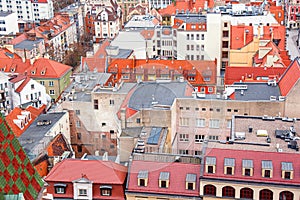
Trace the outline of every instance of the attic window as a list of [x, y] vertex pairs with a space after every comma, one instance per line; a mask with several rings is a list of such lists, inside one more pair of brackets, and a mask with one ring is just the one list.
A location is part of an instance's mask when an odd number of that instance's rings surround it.
[[284, 179], [293, 179], [293, 164], [290, 162], [283, 162], [281, 163], [282, 177]]
[[253, 176], [253, 160], [242, 160], [242, 175], [245, 176]]
[[205, 169], [206, 173], [215, 173], [216, 171], [216, 157], [206, 157]]
[[145, 187], [147, 186], [148, 180], [148, 171], [139, 171], [137, 178], [138, 178], [138, 186]]
[[225, 158], [224, 161], [224, 174], [230, 175], [234, 175], [235, 159], [231, 158]]
[[273, 168], [272, 161], [268, 161], [264, 160], [262, 162], [262, 177], [268, 178], [272, 178], [272, 172]]
[[31, 71], [31, 74], [34, 75], [35, 75], [35, 71]]
[[196, 174], [187, 174], [186, 177], [186, 189], [189, 190], [195, 190], [196, 186]]
[[42, 70], [41, 73], [41, 75], [45, 75], [45, 70]]
[[11, 72], [15, 72], [15, 68], [11, 68]]
[[102, 196], [111, 196], [112, 194], [112, 186], [106, 185], [108, 186], [104, 185], [102, 186], [100, 186], [101, 197]]
[[169, 181], [170, 173], [168, 172], [160, 172], [159, 181], [159, 187], [162, 188], [168, 188], [169, 186]]
[[55, 192], [57, 194], [65, 194], [66, 190], [66, 186], [68, 185], [64, 184], [54, 184]]

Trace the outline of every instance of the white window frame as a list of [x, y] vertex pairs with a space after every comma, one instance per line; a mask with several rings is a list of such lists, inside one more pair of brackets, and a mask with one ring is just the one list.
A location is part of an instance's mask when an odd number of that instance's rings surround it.
[[209, 122], [209, 128], [216, 128], [214, 129], [220, 128], [220, 120], [218, 119], [210, 119]]
[[206, 123], [205, 124], [205, 119], [203, 118], [196, 118], [196, 127], [205, 127]]

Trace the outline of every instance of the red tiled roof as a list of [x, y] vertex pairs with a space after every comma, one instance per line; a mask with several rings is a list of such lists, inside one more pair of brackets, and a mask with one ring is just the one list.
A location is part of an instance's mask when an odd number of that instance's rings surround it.
[[[300, 168], [300, 159], [299, 154], [289, 153], [268, 152], [252, 151], [242, 150], [238, 150], [222, 149], [214, 148], [212, 149], [207, 149], [205, 157], [209, 156], [216, 157], [216, 173], [213, 174], [204, 172], [203, 176], [204, 178], [219, 179], [231, 180], [235, 181], [240, 180], [247, 181], [251, 182], [254, 181], [262, 183], [300, 185], [300, 173], [294, 173], [294, 178], [291, 180], [282, 178], [281, 167], [281, 162], [292, 162], [293, 166], [294, 172], [298, 172]], [[262, 160], [271, 160], [273, 165], [273, 178], [266, 178], [262, 177]], [[254, 171], [253, 176], [242, 176], [242, 159], [253, 160], [253, 167]], [[224, 158], [234, 158], [235, 160], [234, 175], [224, 175]]]
[[[195, 81], [190, 84], [194, 85], [198, 85], [202, 84], [207, 85], [211, 85], [216, 83], [216, 65], [215, 61], [205, 61], [201, 60], [197, 61], [177, 60], [157, 60], [135, 59], [116, 59], [111, 62], [108, 68], [108, 72], [112, 72], [110, 70], [111, 68], [118, 69], [118, 73], [121, 73], [123, 69], [130, 69], [137, 68], [135, 69], [141, 68], [148, 69], [148, 74], [156, 73], [156, 70], [160, 70], [164, 69], [180, 71], [183, 70], [183, 76], [187, 76], [188, 70], [193, 70], [193, 69], [197, 72], [195, 77]], [[209, 81], [204, 81], [203, 73], [207, 71], [211, 71], [211, 77]]]
[[25, 131], [39, 115], [44, 111], [46, 106], [44, 105], [39, 108], [37, 108], [30, 106], [25, 109], [25, 111], [29, 111], [31, 114], [31, 120], [26, 124], [25, 125], [23, 129], [21, 129], [12, 121], [15, 119], [17, 119], [17, 115], [21, 115], [21, 111], [23, 111], [23, 110], [17, 107], [12, 110], [5, 118], [8, 124], [12, 130], [16, 137], [17, 137], [21, 136], [24, 131], [25, 133]]
[[30, 63], [30, 62], [31, 61], [27, 60], [24, 62], [23, 63], [22, 59], [14, 58], [0, 58], [0, 62], [1, 64], [0, 69], [5, 72], [10, 73], [14, 72], [15, 73], [19, 74], [23, 74], [28, 67], [29, 69]]
[[22, 80], [26, 79], [27, 76], [23, 75], [18, 75], [16, 76], [9, 80], [11, 81], [9, 82], [16, 83]]
[[176, 0], [176, 3], [173, 3], [169, 5], [165, 8], [164, 9], [160, 9], [159, 12], [161, 16], [168, 15], [175, 15], [177, 9], [180, 13], [182, 9], [186, 12], [186, 10], [189, 10], [191, 13], [196, 12], [198, 13], [200, 8], [202, 11], [204, 8], [205, 2], [209, 3], [208, 4], [209, 9], [210, 8], [214, 7], [214, 1], [212, 0], [204, 1], [206, 0], [200, 0], [196, 1], [190, 0]]
[[[160, 194], [179, 195], [186, 196], [199, 196], [199, 189], [200, 165], [174, 162], [172, 163], [155, 162], [135, 160], [131, 164], [129, 174], [129, 179], [127, 192], [134, 192], [151, 193]], [[159, 182], [160, 172], [170, 172], [169, 181], [169, 188], [159, 188]], [[186, 174], [196, 174], [196, 185], [195, 190], [186, 190]], [[146, 187], [138, 187], [138, 180], [137, 176], [140, 171], [148, 171], [148, 183]]]
[[123, 184], [125, 180], [127, 172], [127, 168], [126, 167], [110, 161], [90, 160], [66, 159], [61, 162], [55, 165], [53, 169], [50, 172], [45, 179], [45, 181], [54, 181], [67, 182], [71, 182], [78, 179], [82, 177], [82, 174], [85, 174], [89, 179], [91, 181], [95, 184], [95, 183], [116, 184]]
[[97, 58], [94, 57], [90, 58], [83, 58], [83, 65], [86, 65], [88, 67], [89, 71], [94, 71], [96, 68], [97, 72], [104, 73], [105, 71], [105, 65], [106, 59], [104, 58]]
[[24, 33], [20, 35], [11, 40], [10, 43], [13, 45], [15, 45], [27, 39], [27, 37], [25, 33]]
[[299, 80], [300, 76], [300, 69], [299, 58], [296, 58], [286, 70], [284, 74], [282, 76], [279, 81], [279, 85], [281, 93], [281, 95], [286, 96], [294, 86]]
[[149, 40], [150, 38], [151, 40], [154, 34], [154, 30], [142, 30], [140, 33], [144, 38]]
[[286, 68], [281, 68], [269, 67], [263, 68], [265, 67], [237, 67], [231, 66], [233, 67], [226, 67], [225, 76], [225, 80], [224, 80], [226, 85], [230, 85], [241, 80], [244, 82], [249, 82], [253, 81], [258, 82], [265, 82], [268, 80], [257, 80], [258, 77], [277, 77], [277, 81], [281, 76], [284, 72], [285, 72]]
[[[44, 58], [40, 58], [36, 60], [35, 61], [32, 66], [28, 69], [28, 75], [31, 77], [38, 77], [53, 78], [57, 78], [61, 77], [72, 69], [72, 67], [63, 64], [49, 59]], [[35, 71], [35, 73], [30, 73], [33, 71]], [[42, 75], [42, 73], [44, 70], [44, 75]]]
[[52, 157], [53, 156], [60, 156], [66, 151], [70, 151], [70, 150], [66, 141], [63, 135], [64, 134], [58, 134], [51, 142], [48, 146], [47, 148], [48, 156]]
[[20, 56], [16, 54], [11, 52], [11, 51], [6, 48], [0, 48], [0, 58], [16, 58], [21, 59], [21, 58]]

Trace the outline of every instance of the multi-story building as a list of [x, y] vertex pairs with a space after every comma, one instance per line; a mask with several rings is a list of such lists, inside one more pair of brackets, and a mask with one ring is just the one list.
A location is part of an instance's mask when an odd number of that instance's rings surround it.
[[110, 199], [121, 200], [125, 199], [125, 184], [127, 172], [127, 168], [126, 167], [111, 161], [90, 160], [70, 159], [66, 159], [56, 165], [53, 169], [44, 180], [48, 183], [47, 189], [47, 193], [51, 195], [53, 198], [82, 199]]
[[0, 35], [13, 35], [19, 32], [17, 21], [18, 20], [16, 12], [8, 11], [1, 11], [0, 14]]
[[46, 93], [52, 97], [50, 101], [55, 102], [63, 91], [69, 85], [70, 81], [70, 76], [72, 72], [72, 68], [71, 67], [46, 58], [32, 59], [30, 60], [26, 59], [22, 60], [21, 58], [4, 58], [0, 61], [4, 64], [0, 71], [2, 71], [9, 75], [14, 75], [19, 74], [28, 76], [46, 87]]
[[286, 1], [285, 4], [285, 22], [285, 26], [290, 29], [296, 29], [300, 27], [300, 19], [299, 15], [300, 11], [300, 5], [299, 1], [293, 0], [289, 1]]
[[105, 4], [99, 3], [99, 2], [95, 4], [87, 4], [87, 8], [85, 18], [86, 29], [86, 33], [91, 35], [94, 42], [98, 42], [106, 38], [110, 38], [111, 39], [115, 37], [118, 33], [120, 28], [121, 28], [121, 9], [115, 1], [106, 1]]
[[21, 107], [25, 108], [29, 105], [31, 105], [37, 108], [41, 107], [43, 105], [49, 106], [47, 101], [49, 101], [50, 97], [46, 92], [45, 86], [42, 85], [38, 82], [32, 79], [27, 76], [21, 75], [9, 79], [12, 86], [11, 97], [11, 109], [12, 109], [18, 106]]
[[13, 12], [17, 13], [17, 18], [26, 21], [32, 21], [30, 22], [36, 21], [34, 22], [39, 21], [43, 19], [49, 19], [53, 17], [53, 1], [51, 0], [15, 0], [9, 0], [5, 1], [1, 1], [0, 4], [1, 11], [6, 11]]
[[133, 154], [133, 159], [129, 162], [128, 181], [125, 194], [126, 194], [126, 199], [130, 200], [141, 199], [165, 199], [176, 200], [174, 199], [183, 200], [192, 199], [197, 200], [201, 199], [199, 195], [199, 190], [200, 182], [199, 184], [200, 170], [200, 158], [191, 157], [185, 156], [179, 157], [175, 155], [159, 154]]
[[29, 33], [36, 34], [36, 38], [43, 38], [45, 43], [46, 51], [50, 58], [57, 61], [62, 61], [68, 50], [72, 48], [72, 46], [77, 40], [77, 34], [76, 23], [67, 15], [59, 14], [50, 20], [45, 21], [40, 24], [40, 26], [30, 30]]

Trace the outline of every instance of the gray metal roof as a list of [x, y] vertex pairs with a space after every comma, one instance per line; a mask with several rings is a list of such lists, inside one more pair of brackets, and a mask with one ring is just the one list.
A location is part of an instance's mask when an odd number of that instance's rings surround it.
[[293, 171], [293, 163], [289, 162], [281, 162], [281, 167], [283, 171]]
[[233, 158], [224, 158], [224, 166], [228, 166], [233, 167], [235, 166], [235, 159]]
[[262, 169], [273, 169], [272, 161], [267, 161], [263, 160], [262, 163]]
[[22, 49], [29, 50], [29, 51], [35, 48], [38, 44], [44, 40], [45, 39], [39, 38], [37, 38], [37, 39], [33, 41], [29, 40], [25, 40], [15, 45], [14, 46], [15, 49]]
[[170, 173], [168, 172], [160, 172], [159, 180], [163, 180], [164, 181], [169, 180]]
[[138, 110], [145, 108], [152, 108], [156, 105], [172, 106], [170, 105], [172, 105], [175, 98], [185, 97], [185, 93], [187, 85], [187, 83], [185, 82], [171, 82], [167, 83], [147, 82], [143, 82], [138, 85], [136, 89], [130, 98], [128, 105], [129, 107], [133, 109]]
[[247, 89], [245, 90], [235, 90], [235, 100], [246, 100], [244, 101], [253, 100], [270, 100], [271, 95], [272, 96], [276, 96], [277, 98], [281, 95], [280, 92], [278, 85], [276, 86], [270, 86], [266, 83], [234, 83], [234, 85], [247, 85]]
[[[45, 147], [53, 138], [52, 136], [46, 136], [46, 135], [53, 126], [67, 113], [65, 112], [54, 112], [56, 113], [52, 113], [42, 114], [38, 117], [35, 120], [19, 138], [18, 138], [20, 143], [28, 156], [32, 161]], [[42, 122], [45, 121], [51, 121], [51, 123], [47, 125], [38, 125], [38, 122]]]
[[253, 160], [242, 160], [242, 167], [245, 168], [253, 168]]
[[[207, 17], [203, 15], [191, 14], [179, 14], [174, 17], [181, 20], [183, 20], [187, 23], [193, 23], [206, 22], [206, 19]], [[181, 12], [181, 10], [177, 10], [180, 12]]]
[[216, 157], [206, 157], [206, 165], [216, 165]]
[[196, 174], [187, 174], [186, 177], [186, 182], [196, 182]]
[[139, 171], [138, 176], [137, 177], [141, 179], [145, 179], [148, 178], [148, 171], [146, 170], [142, 170], [144, 171]]

